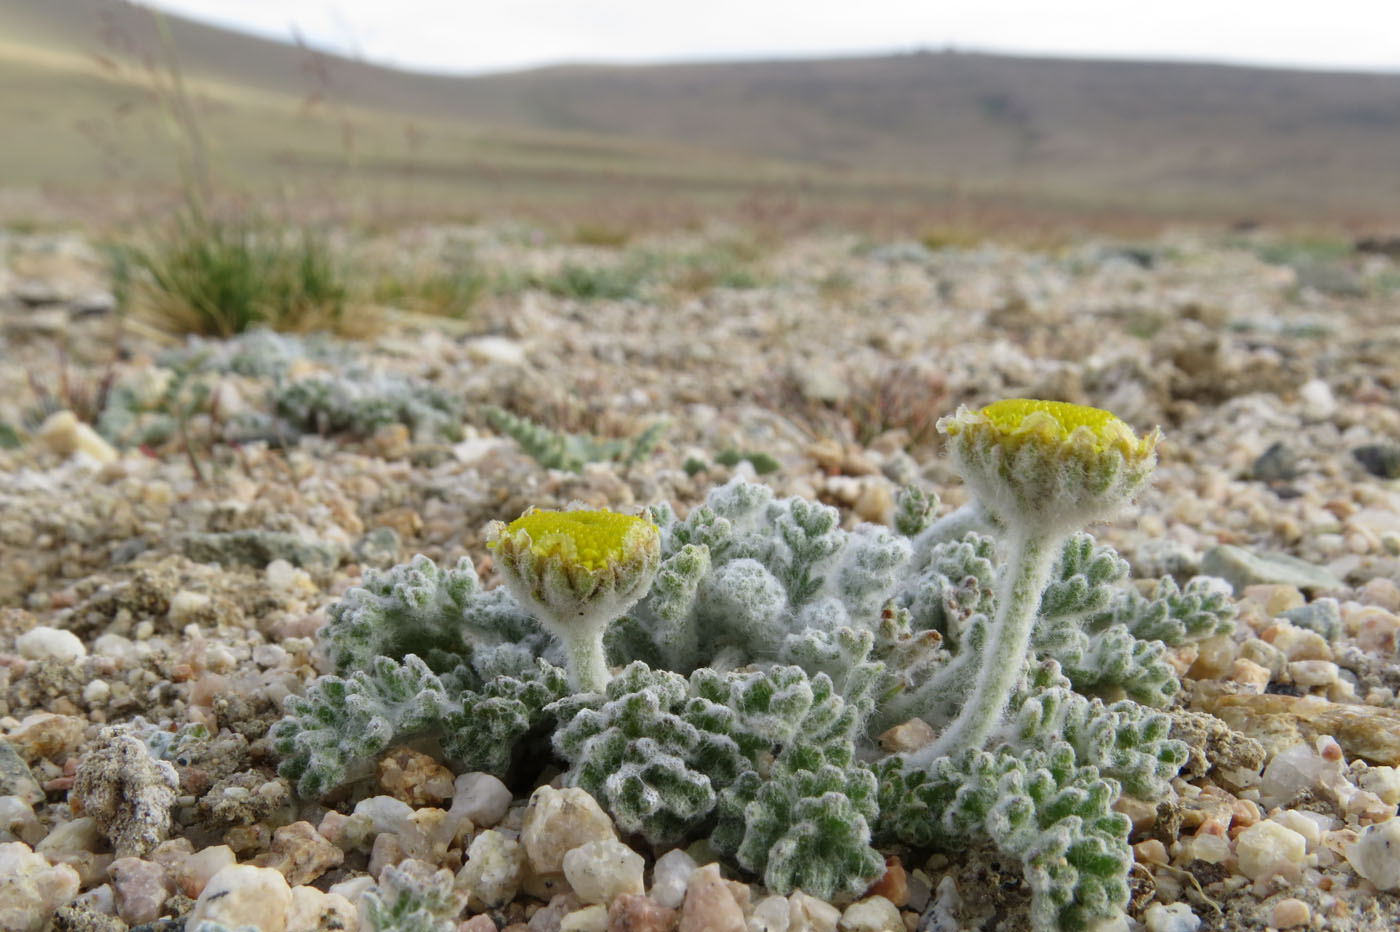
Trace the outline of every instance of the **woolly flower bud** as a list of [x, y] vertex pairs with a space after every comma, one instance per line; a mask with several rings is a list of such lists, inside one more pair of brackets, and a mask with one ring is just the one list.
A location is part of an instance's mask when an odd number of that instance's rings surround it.
[[649, 520], [602, 510], [545, 511], [532, 509], [508, 525], [497, 520], [488, 527], [488, 546], [496, 552], [507, 588], [545, 628], [564, 643], [568, 654], [571, 684], [578, 690], [601, 691], [609, 675], [603, 657], [602, 630], [648, 592], [660, 562], [660, 530]]
[[1126, 423], [1108, 411], [1069, 403], [1024, 399], [1011, 399], [996, 402], [976, 412], [961, 406], [954, 416], [939, 419], [938, 428], [950, 438], [951, 453], [960, 473], [992, 516], [1010, 528], [1029, 523], [1039, 531], [1068, 531], [1108, 516], [1145, 486], [1155, 464], [1155, 450], [1161, 434], [1155, 429], [1140, 440]]
[[495, 522], [488, 528], [489, 547], [497, 553], [507, 586], [520, 601], [540, 611], [559, 625], [587, 624], [593, 618], [611, 622], [648, 591], [660, 561], [660, 530], [647, 519], [601, 510], [548, 511], [532, 509], [511, 523]]

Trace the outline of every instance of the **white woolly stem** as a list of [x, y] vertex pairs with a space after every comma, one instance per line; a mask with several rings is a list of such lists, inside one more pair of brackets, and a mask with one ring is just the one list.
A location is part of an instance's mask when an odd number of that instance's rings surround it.
[[975, 684], [959, 715], [935, 741], [910, 757], [909, 763], [916, 767], [927, 767], [936, 758], [952, 755], [966, 748], [982, 748], [992, 733], [1001, 723], [1007, 704], [1025, 669], [1030, 638], [1043, 592], [1049, 581], [1055, 555], [1063, 544], [1061, 535], [1036, 531], [1029, 534], [1018, 528], [1011, 538], [1012, 547], [1004, 575], [998, 587], [998, 612], [987, 638], [987, 643]]
[[560, 626], [563, 630], [559, 632], [566, 651], [569, 686], [575, 692], [604, 692], [611, 676], [605, 657], [603, 638], [604, 626], [581, 625], [577, 627]]

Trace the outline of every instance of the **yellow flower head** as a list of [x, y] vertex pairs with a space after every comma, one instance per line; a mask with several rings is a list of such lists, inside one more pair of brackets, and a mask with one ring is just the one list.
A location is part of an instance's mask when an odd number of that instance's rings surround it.
[[974, 411], [964, 408], [938, 422], [938, 428], [949, 437], [952, 455], [962, 474], [987, 509], [1005, 525], [1014, 526], [1029, 521], [1039, 528], [1074, 529], [1107, 516], [1143, 487], [1153, 470], [1160, 433], [1156, 429], [1139, 439], [1130, 426], [1109, 411], [1086, 406], [1034, 399], [1007, 399]]
[[[565, 560], [595, 571], [607, 568], [611, 563], [622, 562], [626, 559], [629, 541], [656, 530], [654, 525], [646, 519], [603, 510], [554, 511], [550, 510], [531, 510], [505, 527], [505, 534], [512, 535], [523, 530], [529, 537], [534, 555], [543, 558], [557, 555]], [[498, 541], [489, 545], [496, 548]]]
[[510, 523], [492, 522], [488, 529], [488, 546], [496, 552], [506, 584], [513, 594], [531, 608], [545, 627], [562, 624], [574, 627], [596, 623], [606, 625], [647, 593], [660, 560], [660, 530], [651, 521], [605, 510], [531, 510]]

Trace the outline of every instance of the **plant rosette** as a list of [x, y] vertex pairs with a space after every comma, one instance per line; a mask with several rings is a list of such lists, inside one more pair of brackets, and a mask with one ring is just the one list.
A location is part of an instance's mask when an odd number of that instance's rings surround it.
[[509, 524], [497, 520], [487, 527], [488, 545], [496, 553], [507, 588], [566, 649], [571, 687], [579, 691], [602, 692], [609, 678], [602, 642], [604, 630], [648, 592], [660, 563], [660, 531], [650, 520], [605, 510], [530, 510]]

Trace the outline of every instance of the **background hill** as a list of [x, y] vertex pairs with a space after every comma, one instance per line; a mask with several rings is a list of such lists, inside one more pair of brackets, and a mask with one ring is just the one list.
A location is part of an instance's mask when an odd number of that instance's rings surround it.
[[[1400, 75], [1326, 73], [1181, 64], [1033, 59], [947, 52], [858, 59], [623, 67], [569, 66], [482, 77], [434, 76], [391, 70], [170, 17], [161, 25], [148, 10], [113, 0], [0, 0], [1, 172], [7, 186], [106, 192], [119, 182], [138, 191], [170, 179], [175, 153], [251, 190], [275, 187], [312, 198], [350, 180], [403, 207], [464, 210], [509, 203], [606, 204], [661, 210], [669, 203], [746, 205], [752, 210], [818, 207], [840, 213], [1009, 212], [1227, 221], [1300, 219], [1377, 222], [1400, 208]], [[187, 93], [176, 93], [172, 65], [178, 65]]]

